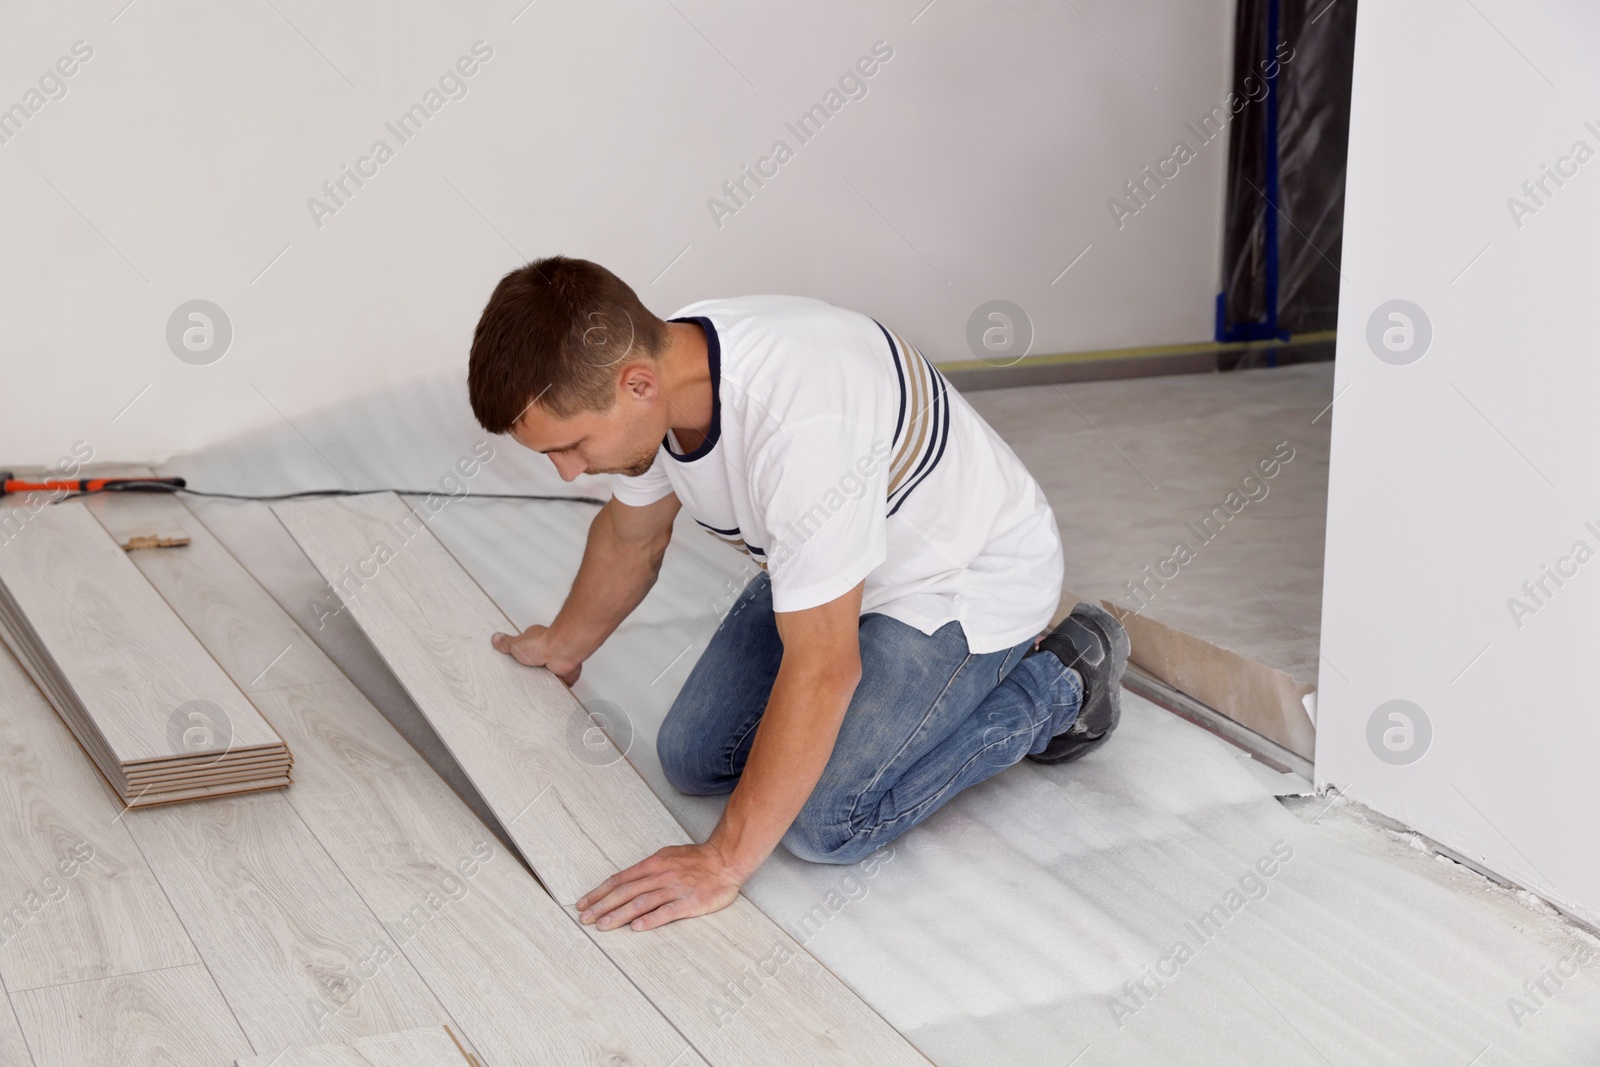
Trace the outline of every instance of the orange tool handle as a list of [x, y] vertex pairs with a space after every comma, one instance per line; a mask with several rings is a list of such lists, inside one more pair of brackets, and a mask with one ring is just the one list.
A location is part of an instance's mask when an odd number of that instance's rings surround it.
[[146, 489], [165, 491], [186, 486], [186, 481], [183, 477], [156, 478], [109, 477], [76, 479], [46, 479], [39, 482], [12, 478], [9, 471], [0, 476], [0, 495], [21, 492], [39, 491], [44, 492], [62, 491], [73, 492], [88, 492], [104, 490], [132, 490]]

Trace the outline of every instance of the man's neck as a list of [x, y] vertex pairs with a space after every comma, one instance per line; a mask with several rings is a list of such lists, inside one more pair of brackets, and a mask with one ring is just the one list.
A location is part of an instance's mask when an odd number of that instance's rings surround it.
[[668, 323], [667, 327], [669, 342], [659, 362], [662, 369], [661, 388], [669, 409], [669, 425], [679, 443], [688, 451], [698, 447], [710, 430], [713, 412], [714, 390], [710, 372], [708, 348], [704, 331], [697, 323]]

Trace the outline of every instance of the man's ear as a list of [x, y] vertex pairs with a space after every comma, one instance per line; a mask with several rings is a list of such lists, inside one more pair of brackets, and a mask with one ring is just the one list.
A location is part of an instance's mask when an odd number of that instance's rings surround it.
[[654, 369], [644, 364], [635, 363], [627, 366], [621, 371], [619, 383], [623, 392], [634, 399], [644, 401], [654, 400], [659, 393], [659, 386]]

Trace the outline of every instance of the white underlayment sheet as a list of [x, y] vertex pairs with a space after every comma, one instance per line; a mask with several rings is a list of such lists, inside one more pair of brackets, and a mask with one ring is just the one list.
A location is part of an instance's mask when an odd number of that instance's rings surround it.
[[[1123, 725], [1111, 743], [1083, 762], [1050, 769], [1024, 763], [957, 797], [870, 868], [807, 865], [779, 851], [745, 888], [748, 895], [940, 1065], [1254, 1064], [1541, 1065], [1600, 1063], [1600, 947], [1559, 988], [1551, 978], [1580, 944], [1600, 945], [1523, 900], [1455, 870], [1439, 873], [1352, 845], [1350, 826], [1313, 825], [1287, 811], [1222, 741], [1125, 692]], [[314, 487], [434, 486], [484, 436], [469, 418], [459, 381], [406, 386], [164, 466], [199, 487], [262, 493]], [[578, 696], [626, 725], [615, 733], [630, 759], [696, 837], [714, 826], [721, 801], [678, 796], [662, 779], [652, 746], [661, 719], [734, 594], [746, 558], [683, 522], [656, 590], [583, 672]], [[522, 625], [549, 620], [566, 592], [593, 509], [584, 505], [462, 500], [441, 507], [433, 528], [507, 612]], [[363, 686], [394, 693], [374, 655], [343, 616], [319, 630], [314, 606], [321, 580], [263, 505], [190, 500], [190, 505]], [[474, 492], [604, 492], [603, 478], [564, 487], [541, 458], [497, 438], [495, 458], [462, 484]], [[757, 986], [746, 1010], [760, 1010]]]

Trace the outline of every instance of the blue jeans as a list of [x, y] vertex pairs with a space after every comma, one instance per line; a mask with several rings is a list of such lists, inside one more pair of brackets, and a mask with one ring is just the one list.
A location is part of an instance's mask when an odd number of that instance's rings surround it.
[[[1050, 653], [1027, 657], [1033, 638], [1007, 650], [972, 655], [959, 621], [948, 622], [931, 636], [881, 613], [866, 613], [859, 622], [862, 675], [845, 714], [836, 743], [821, 778], [781, 842], [793, 855], [814, 862], [852, 864], [924, 820], [958, 792], [1045, 748], [1050, 738], [1076, 720], [1082, 697], [1082, 677]], [[783, 650], [773, 614], [769, 577], [764, 572], [753, 578], [725, 617], [676, 698], [659, 731], [657, 749], [666, 779], [683, 794], [709, 795], [730, 793], [740, 778], [776, 678]]]

